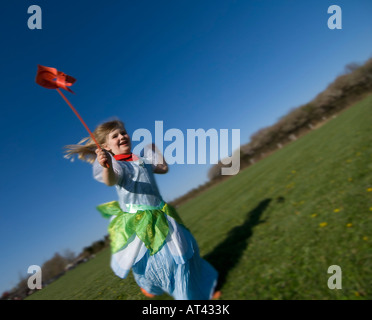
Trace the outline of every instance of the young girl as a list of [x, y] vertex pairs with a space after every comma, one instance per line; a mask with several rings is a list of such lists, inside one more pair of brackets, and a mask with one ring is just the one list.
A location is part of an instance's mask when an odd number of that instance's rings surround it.
[[204, 300], [218, 297], [220, 292], [213, 294], [217, 281], [217, 271], [206, 261], [200, 257], [197, 243], [191, 233], [184, 225], [174, 208], [163, 201], [152, 173], [164, 173], [168, 172], [168, 166], [157, 148], [153, 145], [147, 149], [144, 157], [140, 157], [131, 153], [131, 141], [122, 121], [114, 120], [99, 125], [94, 132], [96, 139], [103, 149], [99, 150], [90, 138], [83, 139], [79, 144], [66, 146], [68, 157], [78, 153], [80, 159], [93, 163], [93, 175], [95, 179], [109, 186], [115, 186], [118, 194], [118, 200], [101, 205], [97, 207], [104, 217], [110, 218], [108, 230], [110, 235], [112, 256], [111, 261], [111, 267], [116, 275], [125, 279], [131, 268], [135, 279], [143, 294], [150, 298], [166, 292], [178, 300], [186, 300], [193, 299]]

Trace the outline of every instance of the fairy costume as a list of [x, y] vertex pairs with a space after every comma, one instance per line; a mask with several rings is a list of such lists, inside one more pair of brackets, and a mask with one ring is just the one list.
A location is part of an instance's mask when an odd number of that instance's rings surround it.
[[[115, 274], [121, 278], [125, 278], [131, 269], [137, 284], [151, 294], [159, 295], [165, 292], [172, 296], [177, 300], [200, 300], [211, 299], [217, 282], [217, 271], [206, 261], [200, 257], [198, 246], [190, 231], [184, 226], [175, 209], [163, 201], [158, 189], [153, 173], [154, 153], [145, 158], [129, 155], [115, 155], [112, 159], [113, 169], [119, 178], [115, 186], [118, 194], [118, 201], [109, 202], [97, 207], [103, 216], [110, 219], [109, 228], [111, 243], [111, 267]], [[93, 174], [95, 179], [102, 182], [102, 167], [96, 159], [93, 165]]]

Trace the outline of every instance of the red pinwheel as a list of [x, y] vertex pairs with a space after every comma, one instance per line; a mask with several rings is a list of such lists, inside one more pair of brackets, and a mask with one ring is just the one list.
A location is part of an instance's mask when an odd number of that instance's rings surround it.
[[[94, 136], [86, 124], [77, 111], [70, 102], [65, 96], [59, 88], [66, 90], [72, 93], [74, 93], [69, 87], [73, 85], [76, 81], [76, 79], [54, 68], [38, 65], [38, 68], [36, 78], [36, 83], [43, 87], [50, 89], [56, 89], [75, 114], [79, 119], [86, 129], [97, 146], [98, 149], [102, 149], [101, 148]], [[109, 166], [107, 163], [106, 165], [108, 168]]]
[[38, 68], [36, 77], [36, 81], [39, 85], [49, 89], [53, 89], [62, 88], [72, 93], [74, 92], [68, 88], [68, 87], [73, 85], [76, 81], [76, 79], [54, 68], [47, 67], [39, 65], [38, 64]]

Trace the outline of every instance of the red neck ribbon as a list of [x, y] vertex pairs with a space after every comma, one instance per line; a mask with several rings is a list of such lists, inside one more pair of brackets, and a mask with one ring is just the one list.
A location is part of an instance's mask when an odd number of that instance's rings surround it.
[[138, 157], [132, 153], [130, 154], [122, 154], [114, 155], [115, 160], [120, 161], [133, 161], [138, 160]]

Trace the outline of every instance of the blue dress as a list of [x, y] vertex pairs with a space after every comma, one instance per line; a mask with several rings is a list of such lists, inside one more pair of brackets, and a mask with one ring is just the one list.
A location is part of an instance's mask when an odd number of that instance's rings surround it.
[[[207, 300], [212, 298], [217, 281], [218, 273], [208, 262], [200, 257], [198, 245], [189, 230], [170, 216], [165, 214], [169, 230], [161, 247], [155, 254], [151, 254], [143, 241], [135, 233], [131, 236], [123, 247], [111, 255], [111, 267], [115, 274], [121, 278], [125, 278], [131, 269], [138, 285], [149, 293], [156, 295], [167, 293], [177, 300]], [[159, 192], [153, 173], [153, 167], [149, 157], [142, 158], [132, 161], [116, 161], [112, 156], [113, 169], [119, 178], [118, 182], [115, 186], [118, 194], [118, 202], [123, 212], [134, 214], [141, 210], [148, 210], [161, 209], [165, 204]], [[96, 159], [93, 165], [93, 177], [102, 183], [102, 168]], [[111, 220], [115, 219], [114, 215]]]

